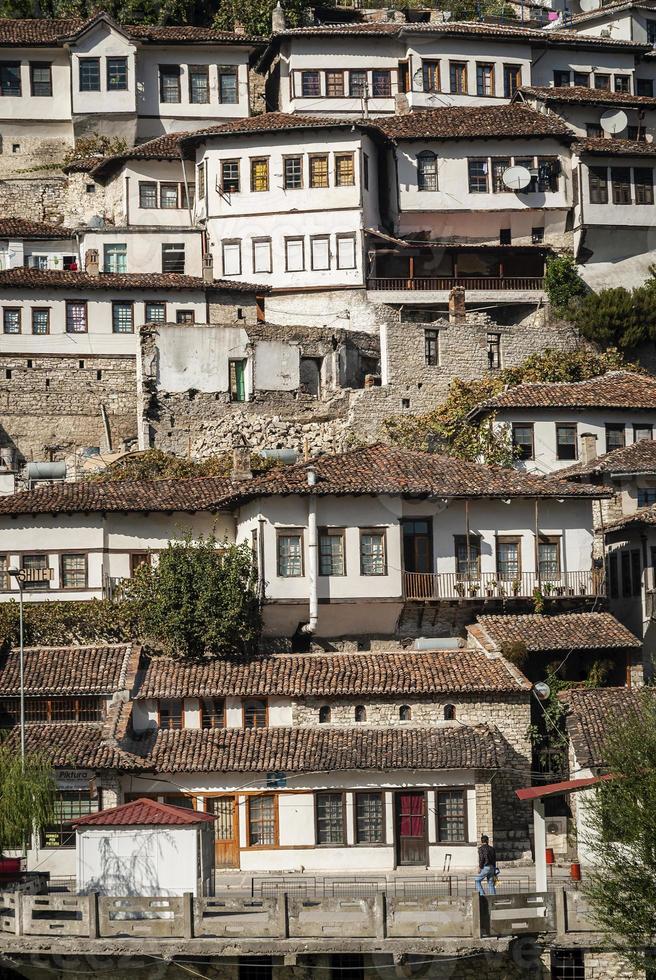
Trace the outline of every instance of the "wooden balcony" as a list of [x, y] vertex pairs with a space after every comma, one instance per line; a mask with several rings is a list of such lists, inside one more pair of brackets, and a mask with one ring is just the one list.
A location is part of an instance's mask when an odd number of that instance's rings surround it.
[[538, 588], [543, 595], [554, 599], [600, 597], [605, 595], [604, 570], [587, 571], [565, 572], [553, 577], [540, 576], [527, 572], [512, 579], [502, 579], [494, 572], [480, 574], [469, 579], [457, 573], [429, 573], [403, 572], [404, 599], [420, 601], [532, 598]]
[[544, 290], [544, 277], [535, 276], [474, 277], [462, 276], [452, 276], [448, 277], [370, 277], [367, 281], [367, 289], [375, 291], [397, 292], [412, 291], [447, 292], [456, 286], [463, 286], [467, 291], [498, 292], [512, 291], [523, 292], [538, 292]]

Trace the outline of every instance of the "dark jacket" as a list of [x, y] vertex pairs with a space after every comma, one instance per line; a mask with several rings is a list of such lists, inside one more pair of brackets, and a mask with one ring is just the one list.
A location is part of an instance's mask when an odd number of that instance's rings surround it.
[[484, 866], [496, 867], [496, 855], [494, 847], [484, 843], [478, 847], [479, 870], [482, 870]]

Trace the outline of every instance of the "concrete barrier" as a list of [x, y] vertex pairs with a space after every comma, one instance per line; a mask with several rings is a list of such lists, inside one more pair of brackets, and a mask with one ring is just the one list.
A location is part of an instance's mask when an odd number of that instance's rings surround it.
[[512, 936], [526, 934], [535, 934], [556, 931], [556, 911], [555, 894], [551, 892], [536, 892], [524, 894], [518, 893], [483, 897], [481, 904], [481, 929], [484, 935], [495, 936]]
[[285, 895], [276, 898], [256, 899], [240, 899], [208, 897], [194, 899], [194, 932], [196, 937], [234, 938], [286, 938], [286, 920]]
[[56, 895], [43, 896], [23, 895], [21, 899], [23, 914], [23, 922], [22, 927], [24, 935], [55, 935], [90, 936], [90, 917], [89, 907], [95, 896]]
[[435, 938], [458, 937], [468, 938], [473, 936], [472, 921], [472, 898], [430, 898], [422, 897], [415, 899], [387, 898], [386, 934], [388, 938]]
[[346, 938], [375, 938], [377, 934], [376, 920], [374, 910], [376, 902], [373, 898], [352, 899], [340, 898], [315, 900], [299, 898], [288, 898], [288, 926], [290, 938], [319, 938], [323, 937]]
[[16, 932], [16, 903], [20, 901], [20, 893], [2, 892], [0, 895], [0, 931], [15, 934]]
[[182, 897], [100, 897], [99, 902], [99, 934], [102, 938], [117, 936], [127, 936], [161, 938], [185, 938], [185, 919]]

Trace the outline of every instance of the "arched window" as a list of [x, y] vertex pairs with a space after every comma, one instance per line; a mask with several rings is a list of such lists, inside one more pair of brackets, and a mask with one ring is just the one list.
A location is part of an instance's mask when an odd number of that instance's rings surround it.
[[365, 706], [361, 705], [357, 705], [355, 709], [355, 722], [366, 722], [367, 715]]
[[412, 717], [412, 708], [408, 705], [402, 705], [399, 710], [399, 719], [402, 721], [410, 721]]
[[328, 705], [322, 705], [319, 711], [319, 723], [331, 723], [331, 707]]
[[417, 155], [417, 178], [418, 190], [423, 191], [438, 191], [437, 159], [435, 154], [431, 151], [423, 151]]
[[443, 711], [444, 720], [450, 721], [451, 720], [455, 720], [456, 716], [456, 710], [455, 705], [451, 704], [445, 704]]

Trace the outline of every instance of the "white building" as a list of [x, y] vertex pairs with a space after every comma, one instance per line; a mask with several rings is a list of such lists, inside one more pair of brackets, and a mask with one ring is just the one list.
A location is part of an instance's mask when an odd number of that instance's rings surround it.
[[608, 525], [605, 531], [609, 607], [619, 619], [632, 629], [635, 634], [643, 638], [647, 677], [652, 678], [656, 643], [656, 509], [652, 504], [637, 509], [619, 518]]
[[23, 267], [42, 269], [71, 271], [79, 267], [79, 251], [78, 244], [71, 229], [18, 218], [1, 218], [0, 223], [0, 271]]

